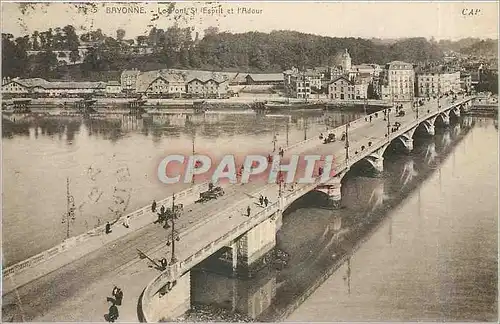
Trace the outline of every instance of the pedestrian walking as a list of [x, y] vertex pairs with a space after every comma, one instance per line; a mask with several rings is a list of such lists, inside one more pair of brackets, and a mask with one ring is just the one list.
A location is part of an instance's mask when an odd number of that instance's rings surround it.
[[160, 209], [160, 213], [163, 214], [165, 213], [165, 207], [163, 204]]
[[267, 195], [264, 199], [264, 203], [265, 207], [267, 207], [269, 203], [269, 201], [267, 197]]
[[123, 295], [123, 291], [119, 288], [117, 288], [117, 291], [115, 296], [116, 300], [116, 305], [122, 305]]
[[249, 205], [247, 208], [247, 217], [250, 217], [251, 209]]
[[165, 270], [166, 269], [168, 265], [168, 261], [164, 258], [163, 257], [160, 261], [160, 264], [163, 270]]
[[130, 215], [128, 215], [123, 222], [123, 226], [127, 228], [129, 228], [130, 224]]
[[262, 207], [264, 201], [264, 197], [261, 195], [260, 195], [259, 199], [259, 203]]
[[105, 226], [105, 233], [108, 234], [112, 232], [111, 227], [111, 225], [108, 221]]
[[151, 209], [153, 213], [157, 211], [156, 210], [157, 204], [155, 200], [153, 200], [151, 207]]
[[113, 323], [118, 319], [119, 315], [118, 309], [114, 302], [109, 308], [107, 316], [104, 317], [107, 317], [108, 322]]
[[372, 121], [372, 117], [371, 114], [369, 118], [371, 124]]
[[323, 167], [319, 167], [318, 172], [319, 176], [322, 176], [323, 172]]

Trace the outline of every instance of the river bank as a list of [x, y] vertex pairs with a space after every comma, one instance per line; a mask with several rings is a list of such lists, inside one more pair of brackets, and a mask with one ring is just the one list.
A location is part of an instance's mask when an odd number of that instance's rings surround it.
[[[270, 110], [277, 110], [318, 109], [320, 110], [327, 107], [333, 110], [337, 108], [341, 110], [357, 109], [365, 107], [370, 110], [377, 109], [387, 106], [387, 102], [380, 100], [351, 100], [347, 101], [331, 100], [324, 98], [311, 98], [306, 101], [302, 99], [287, 98], [279, 97], [244, 96], [240, 97], [234, 97], [227, 99], [205, 99], [201, 100], [185, 99], [146, 99], [142, 107], [147, 111], [155, 110], [188, 109], [192, 110], [193, 106], [196, 102], [203, 102], [209, 110], [232, 109], [251, 109], [251, 105], [256, 102], [266, 102], [272, 104]], [[58, 109], [70, 112], [77, 111], [74, 107], [74, 103], [83, 100], [80, 98], [47, 98], [29, 99], [29, 108], [33, 111], [41, 112], [46, 111], [50, 112]], [[94, 98], [96, 101], [93, 107], [104, 113], [110, 111], [123, 110], [129, 113], [128, 103], [136, 99], [133, 98]], [[13, 103], [15, 99], [2, 100], [3, 105], [10, 108], [3, 111], [11, 112]]]

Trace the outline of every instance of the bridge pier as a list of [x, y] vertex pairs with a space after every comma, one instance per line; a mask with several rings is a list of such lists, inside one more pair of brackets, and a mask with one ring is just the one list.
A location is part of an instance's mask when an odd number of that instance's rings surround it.
[[383, 165], [384, 159], [383, 157], [377, 157], [379, 158], [375, 159], [373, 164], [372, 164], [377, 172], [380, 173], [381, 173], [385, 170], [384, 169]]
[[238, 241], [238, 248], [237, 271], [239, 275], [250, 277], [264, 265], [266, 255], [275, 248], [276, 242], [276, 237], [277, 225], [280, 224], [281, 215], [281, 211], [278, 211], [267, 220], [259, 224], [245, 233]]
[[404, 146], [408, 153], [412, 151], [413, 149], [413, 139], [405, 136], [401, 136], [400, 138]]
[[365, 158], [365, 160], [369, 162], [374, 168], [376, 172], [380, 173], [384, 171], [383, 163], [384, 159], [383, 155], [384, 155], [385, 150], [389, 147], [389, 143], [384, 145]]
[[159, 321], [172, 321], [181, 316], [189, 310], [191, 306], [191, 282], [190, 278], [191, 274], [189, 270], [176, 280], [164, 286], [153, 296], [149, 300], [148, 305], [142, 305], [143, 311], [147, 311], [150, 321], [158, 322]]
[[422, 124], [427, 133], [427, 135], [434, 136], [435, 134], [435, 128], [434, 124], [436, 117], [433, 117], [433, 118], [423, 121]]
[[445, 126], [449, 126], [450, 124], [449, 111], [445, 111], [447, 112], [444, 112], [439, 115], [441, 118], [443, 122], [443, 123]]

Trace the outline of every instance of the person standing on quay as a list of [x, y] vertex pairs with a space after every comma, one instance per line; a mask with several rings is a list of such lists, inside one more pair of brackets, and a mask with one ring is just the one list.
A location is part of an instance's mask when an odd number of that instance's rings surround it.
[[112, 232], [111, 229], [111, 224], [108, 222], [107, 221], [105, 228], [105, 233], [108, 234]]
[[156, 208], [157, 204], [155, 200], [153, 200], [151, 207], [152, 212], [154, 213], [156, 212]]

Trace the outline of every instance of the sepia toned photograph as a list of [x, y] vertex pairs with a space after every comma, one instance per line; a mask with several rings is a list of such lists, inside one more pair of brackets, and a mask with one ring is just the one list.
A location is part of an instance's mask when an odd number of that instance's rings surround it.
[[2, 1], [1, 130], [2, 322], [431, 322], [498, 322], [498, 2], [405, 1], [377, 2], [238, 2], [22, 2]]

